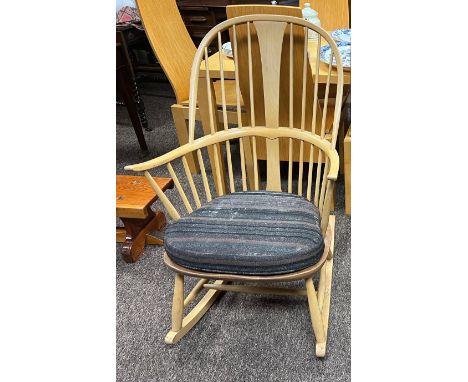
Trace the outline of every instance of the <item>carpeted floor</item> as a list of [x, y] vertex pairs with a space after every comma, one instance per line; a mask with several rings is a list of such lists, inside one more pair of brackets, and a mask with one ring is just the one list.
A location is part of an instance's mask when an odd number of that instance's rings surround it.
[[[171, 311], [173, 275], [164, 265], [162, 259], [163, 247], [148, 246], [142, 258], [135, 264], [125, 264], [120, 254], [121, 245], [116, 244], [117, 300], [117, 382], [196, 381], [350, 381], [351, 365], [351, 286], [350, 282], [351, 230], [351, 219], [344, 214], [344, 186], [341, 178], [337, 185], [335, 254], [327, 356], [323, 359], [315, 358], [315, 344], [306, 299], [302, 297], [265, 296], [229, 293], [222, 295], [191, 332], [175, 345], [165, 345], [164, 338], [171, 325]], [[141, 86], [141, 92], [146, 108], [149, 124], [153, 131], [144, 133], [151, 153], [143, 158], [125, 108], [117, 106], [117, 174], [125, 174], [124, 166], [159, 156], [179, 146], [169, 107], [175, 101], [167, 84]], [[195, 280], [187, 280], [187, 288], [195, 284]], [[168, 175], [155, 170], [152, 175]], [[178, 199], [176, 207], [182, 206], [182, 202]], [[157, 201], [154, 208], [162, 208]]]

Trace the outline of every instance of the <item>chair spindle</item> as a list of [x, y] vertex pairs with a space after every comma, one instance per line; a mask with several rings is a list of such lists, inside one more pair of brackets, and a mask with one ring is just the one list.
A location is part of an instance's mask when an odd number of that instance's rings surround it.
[[173, 168], [171, 164], [172, 163], [167, 163], [167, 167], [170, 174], [173, 179], [174, 183], [179, 194], [186, 208], [187, 212], [191, 213], [193, 210], [191, 205], [181, 185], [176, 173]]

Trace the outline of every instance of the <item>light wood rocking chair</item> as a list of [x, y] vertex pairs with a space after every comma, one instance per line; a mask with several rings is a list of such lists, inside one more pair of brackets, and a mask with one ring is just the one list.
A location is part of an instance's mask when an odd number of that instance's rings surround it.
[[[330, 214], [331, 199], [339, 168], [339, 158], [335, 147], [340, 116], [343, 88], [343, 74], [341, 60], [335, 43], [323, 29], [297, 17], [272, 15], [249, 15], [228, 20], [218, 25], [209, 32], [199, 46], [192, 66], [190, 96], [189, 143], [159, 157], [143, 163], [127, 166], [125, 170], [142, 171], [173, 220], [166, 229], [164, 263], [176, 273], [172, 312], [172, 327], [164, 340], [169, 344], [176, 343], [199, 321], [222, 291], [307, 296], [313, 330], [316, 340], [316, 356], [325, 357], [330, 307], [334, 243], [334, 216]], [[194, 134], [198, 87], [207, 86], [210, 100], [209, 76], [200, 79], [200, 62], [208, 55], [207, 46], [225, 30], [230, 29], [235, 58], [237, 54], [237, 32], [240, 26], [245, 26], [249, 32], [255, 27], [260, 47], [266, 115], [265, 125], [256, 125], [253, 111], [249, 125], [243, 124], [240, 105], [239, 72], [235, 74], [238, 121], [238, 128], [228, 128], [225, 103], [223, 109], [224, 130], [217, 131], [212, 114], [211, 134], [195, 140]], [[315, 31], [331, 45], [338, 72], [338, 83], [331, 84], [329, 74], [324, 109], [328, 107], [328, 88], [335, 87], [334, 117], [331, 143], [325, 138], [325, 118], [322, 119], [320, 135], [305, 129], [303, 120], [298, 128], [294, 126], [294, 117], [287, 126], [279, 125], [280, 67], [285, 34], [292, 40], [297, 27]], [[301, 148], [308, 147], [311, 156], [317, 155], [317, 163], [311, 160], [306, 173], [301, 160], [297, 180], [297, 192], [293, 192], [292, 165], [288, 167], [287, 189], [281, 185], [279, 150], [279, 140], [287, 140], [291, 148], [294, 141], [298, 141]], [[149, 170], [166, 165], [188, 214], [183, 217], [152, 177]], [[243, 145], [243, 140], [249, 140], [253, 149], [255, 178], [253, 190], [248, 190]], [[267, 139], [267, 167], [266, 186], [259, 176], [256, 154], [257, 139]], [[280, 282], [305, 280], [305, 287], [300, 289], [231, 284], [230, 282]], [[226, 194], [218, 187], [218, 197], [212, 198], [210, 180], [220, 184], [222, 168], [227, 168], [228, 189]], [[211, 174], [206, 172], [202, 151], [215, 147], [215, 166]], [[314, 90], [312, 98], [303, 97], [302, 111], [307, 103], [312, 103], [314, 126], [318, 101], [317, 78], [313, 78]], [[197, 155], [201, 172], [195, 180], [188, 166], [187, 157], [191, 152]], [[184, 296], [184, 276], [196, 277], [200, 279], [188, 296]], [[180, 160], [191, 192], [189, 196], [175, 170]], [[234, 172], [233, 157], [235, 141], [239, 143], [240, 171]], [[250, 100], [254, 105], [252, 67], [251, 52], [249, 49]], [[184, 308], [191, 304], [205, 288], [206, 293], [185, 317]], [[292, 68], [295, 56], [294, 50], [290, 48], [288, 68]], [[311, 276], [321, 273], [317, 292]], [[224, 100], [225, 86], [221, 75], [221, 92]], [[304, 41], [304, 51], [300, 54], [307, 54], [307, 41]], [[250, 33], [246, 33], [248, 44], [251, 48]], [[225, 150], [221, 155], [217, 155], [222, 144]], [[293, 153], [291, 149], [289, 159], [291, 165]], [[200, 190], [204, 189], [203, 205]], [[305, 112], [296, 110], [303, 118]], [[293, 92], [292, 83], [288, 91]]]

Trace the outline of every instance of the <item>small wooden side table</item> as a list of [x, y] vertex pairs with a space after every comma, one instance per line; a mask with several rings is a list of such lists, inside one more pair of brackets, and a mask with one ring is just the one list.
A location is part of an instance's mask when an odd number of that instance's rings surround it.
[[[148, 234], [153, 230], [161, 231], [166, 224], [166, 219], [164, 213], [160, 211], [154, 212], [150, 206], [159, 198], [143, 176], [138, 176], [116, 175], [116, 215], [121, 219], [124, 224], [124, 228], [117, 228], [117, 242], [124, 242], [122, 250], [122, 255], [125, 261], [129, 263], [135, 262], [140, 258], [147, 243], [161, 245], [163, 244], [163, 240]], [[173, 187], [173, 180], [170, 178], [164, 178], [154, 177], [154, 179], [163, 191]]]

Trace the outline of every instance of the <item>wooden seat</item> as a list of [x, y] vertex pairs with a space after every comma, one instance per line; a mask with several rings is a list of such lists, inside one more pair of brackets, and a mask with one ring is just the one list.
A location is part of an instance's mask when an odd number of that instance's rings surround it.
[[[172, 327], [164, 340], [169, 344], [176, 343], [201, 319], [222, 291], [306, 296], [316, 341], [315, 355], [325, 357], [330, 306], [334, 243], [334, 216], [330, 214], [331, 201], [339, 167], [339, 158], [335, 147], [337, 138], [343, 92], [343, 69], [336, 44], [324, 30], [300, 18], [280, 15], [247, 15], [227, 20], [209, 31], [195, 55], [191, 80], [189, 112], [189, 143], [162, 156], [146, 162], [125, 167], [126, 170], [144, 171], [145, 176], [174, 221], [171, 243], [167, 243], [164, 262], [175, 274], [172, 314]], [[195, 140], [195, 119], [198, 104], [202, 105], [198, 88], [206, 87], [208, 100], [214, 99], [208, 78], [200, 77], [200, 64], [208, 55], [205, 48], [223, 32], [230, 31], [234, 57], [238, 57], [238, 38], [245, 38], [247, 42], [248, 85], [250, 101], [254, 106], [258, 79], [252, 76], [252, 32], [255, 27], [260, 60], [255, 63], [262, 73], [265, 114], [264, 124], [243, 123], [241, 113], [238, 113], [238, 127], [229, 127], [226, 115], [226, 107], [222, 108], [223, 129], [218, 132], [214, 120], [219, 110], [209, 107], [211, 134]], [[324, 109], [328, 106], [334, 116], [329, 141], [325, 137], [325, 117], [318, 126], [318, 132], [294, 126], [294, 117], [285, 125], [280, 123], [280, 97], [288, 96], [292, 101], [294, 90], [293, 66], [297, 57], [286, 41], [293, 39], [296, 27], [303, 31], [300, 58], [307, 55], [307, 27], [319, 34], [330, 45], [337, 62], [337, 83], [331, 83], [328, 76], [326, 86], [334, 89], [334, 103], [328, 105], [328, 92], [322, 101]], [[177, 209], [150, 174], [150, 169], [166, 167], [174, 182], [185, 210]], [[292, 288], [227, 284], [233, 280], [241, 282], [282, 282], [303, 280], [305, 288]], [[318, 107], [318, 94], [304, 92], [302, 107], [296, 110], [299, 116], [299, 126], [304, 126], [305, 107], [311, 104], [315, 117]], [[287, 186], [282, 184], [279, 149], [280, 139], [289, 143]], [[304, 170], [304, 162], [299, 160], [299, 171], [293, 182], [293, 145], [310, 152], [308, 168]], [[266, 140], [266, 180], [257, 167], [256, 141]], [[250, 142], [253, 158], [253, 187], [247, 182], [245, 153], [243, 147]], [[191, 153], [196, 154], [202, 177], [192, 177], [186, 157]], [[280, 92], [280, 74], [286, 70], [282, 65], [286, 63], [291, 81], [284, 92]], [[184, 292], [184, 276], [195, 277], [200, 279], [187, 296]], [[211, 149], [214, 158], [210, 173], [206, 172], [204, 158]], [[193, 302], [204, 289], [205, 294], [185, 317], [184, 309]], [[240, 216], [241, 221], [254, 227], [264, 224], [270, 229], [246, 230], [238, 220]], [[219, 211], [220, 204], [234, 202], [235, 198], [236, 204], [232, 211]], [[300, 236], [300, 240], [277, 239], [293, 231]], [[317, 292], [311, 276], [319, 272], [320, 279]], [[308, 76], [301, 76], [300, 88], [307, 89]], [[240, 97], [238, 72], [236, 71], [236, 100]], [[220, 230], [226, 242], [214, 244]], [[225, 189], [221, 186], [224, 169], [228, 183]], [[263, 235], [269, 235], [275, 246], [268, 246]], [[304, 209], [308, 205], [311, 211], [309, 219], [304, 217]], [[237, 159], [241, 169], [234, 171], [233, 159]], [[221, 92], [225, 93], [225, 82], [221, 74]], [[306, 228], [316, 231], [317, 236], [309, 236]], [[216, 184], [217, 199], [213, 199], [212, 188]], [[282, 195], [273, 203], [267, 199], [278, 195]], [[198, 225], [200, 235], [195, 237], [194, 230]], [[230, 150], [233, 144], [237, 144], [240, 150]], [[252, 190], [261, 200], [251, 198]], [[304, 243], [304, 248], [298, 249], [298, 241]], [[315, 156], [318, 160], [315, 165], [310, 158]], [[314, 244], [319, 245], [323, 238], [323, 247], [317, 248]], [[281, 59], [284, 50], [288, 60]], [[239, 32], [243, 29], [248, 32], [242, 36]], [[219, 154], [221, 145], [223, 145], [223, 156]], [[209, 236], [204, 236], [203, 231], [209, 231]], [[262, 269], [255, 269], [255, 264], [260, 265]], [[281, 212], [287, 211], [287, 219]], [[292, 198], [301, 203], [292, 203]]]
[[[116, 215], [121, 219], [124, 224], [124, 228], [117, 228], [117, 242], [124, 242], [122, 250], [122, 256], [126, 262], [135, 262], [141, 257], [146, 243], [152, 244], [163, 245], [162, 239], [149, 235], [150, 232], [155, 230], [160, 231], [166, 224], [165, 214], [159, 211], [155, 213], [151, 208], [151, 204], [157, 200], [158, 196], [149, 185], [144, 177], [139, 176], [116, 175]], [[163, 191], [173, 187], [173, 180], [169, 178], [161, 178], [155, 177], [154, 179]]]

